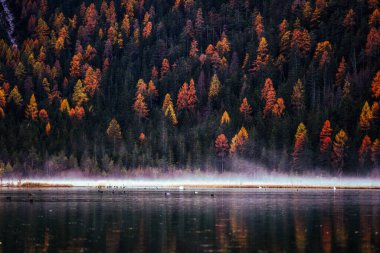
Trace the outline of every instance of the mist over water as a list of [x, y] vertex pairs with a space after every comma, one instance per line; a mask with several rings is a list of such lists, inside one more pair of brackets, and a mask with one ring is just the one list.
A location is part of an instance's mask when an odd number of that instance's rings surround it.
[[3, 185], [10, 184], [36, 183], [58, 185], [68, 185], [78, 187], [95, 187], [99, 186], [108, 187], [119, 187], [142, 188], [146, 187], [153, 188], [203, 188], [210, 188], [214, 187], [233, 188], [238, 187], [245, 188], [286, 187], [296, 187], [345, 188], [380, 188], [380, 179], [372, 177], [337, 177], [309, 175], [301, 176], [290, 176], [285, 174], [275, 173], [240, 173], [194, 172], [182, 172], [165, 174], [151, 173], [144, 173], [117, 177], [90, 177], [75, 175], [60, 177], [53, 177], [25, 178], [20, 180], [12, 179], [3, 180]]
[[13, 45], [16, 45], [16, 40], [14, 36], [15, 25], [14, 24], [14, 17], [12, 13], [9, 8], [8, 4], [6, 0], [0, 0], [0, 2], [2, 6], [5, 13], [5, 17], [7, 21], [8, 25], [7, 33], [10, 41]]

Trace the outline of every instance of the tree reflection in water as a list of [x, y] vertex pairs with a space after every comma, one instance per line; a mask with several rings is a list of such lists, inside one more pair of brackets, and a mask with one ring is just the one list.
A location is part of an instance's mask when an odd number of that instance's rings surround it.
[[[33, 191], [35, 202], [29, 203], [26, 190], [3, 190], [0, 194], [0, 252], [187, 252], [295, 252], [299, 253], [316, 252], [332, 253], [337, 252], [354, 252], [371, 253], [380, 252], [379, 222], [380, 191], [371, 191], [281, 190], [252, 189], [248, 190], [220, 190], [212, 192], [216, 197], [211, 197], [211, 191], [200, 191], [197, 195], [192, 191], [173, 191], [170, 196], [165, 196], [164, 192], [158, 190], [154, 191], [107, 191], [103, 194], [87, 189], [68, 189], [64, 190]], [[5, 201], [5, 196], [12, 196], [12, 201]]]

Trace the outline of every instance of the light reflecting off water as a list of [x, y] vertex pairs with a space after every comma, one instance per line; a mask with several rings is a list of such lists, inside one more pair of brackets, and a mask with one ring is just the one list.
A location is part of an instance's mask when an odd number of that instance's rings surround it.
[[89, 188], [82, 188], [31, 190], [9, 189], [3, 188], [0, 192], [0, 252], [234, 252], [284, 252], [303, 253], [316, 252], [329, 253], [336, 252], [375, 253], [380, 252], [380, 190], [299, 190], [251, 189], [189, 190], [174, 190], [167, 194], [162, 190], [105, 189], [101, 191]]

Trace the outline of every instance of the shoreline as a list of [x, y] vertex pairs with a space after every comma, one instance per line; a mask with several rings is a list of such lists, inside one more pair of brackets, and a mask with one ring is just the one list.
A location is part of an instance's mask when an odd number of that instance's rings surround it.
[[11, 185], [0, 185], [0, 190], [3, 189], [65, 189], [69, 188], [108, 189], [115, 189], [146, 190], [158, 189], [175, 190], [207, 189], [227, 189], [225, 190], [232, 189], [306, 189], [325, 190], [329, 189], [336, 190], [380, 190], [380, 186], [356, 185], [357, 186], [343, 185], [339, 185], [335, 186], [331, 185], [298, 185], [276, 184], [246, 184], [242, 185], [236, 184], [183, 184], [161, 185], [151, 186], [153, 185], [132, 185], [130, 186], [126, 185], [122, 186], [88, 185], [60, 184], [38, 183], [25, 182], [19, 185], [15, 184]]
[[334, 177], [296, 176], [272, 175], [266, 175], [258, 177], [242, 174], [239, 175], [235, 174], [217, 175], [213, 174], [193, 175], [188, 175], [165, 177], [137, 177], [115, 178], [72, 178], [68, 177], [46, 178], [28, 178], [16, 180], [3, 180], [0, 184], [0, 189], [9, 188], [21, 189], [38, 188], [88, 188], [107, 189], [111, 188], [136, 189], [203, 189], [259, 189], [263, 188], [270, 189], [347, 189], [380, 190], [380, 178], [366, 178], [346, 177], [342, 178]]

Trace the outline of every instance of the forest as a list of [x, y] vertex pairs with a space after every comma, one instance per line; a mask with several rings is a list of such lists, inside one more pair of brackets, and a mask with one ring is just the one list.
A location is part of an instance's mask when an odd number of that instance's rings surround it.
[[233, 171], [233, 161], [242, 160], [265, 166], [270, 171], [294, 174], [309, 172], [330, 173], [336, 175], [372, 175], [379, 172], [380, 157], [380, 6], [378, 0], [86, 0], [17, 0], [11, 1], [1, 0], [0, 8], [0, 176], [51, 176], [70, 171], [79, 171], [88, 175], [121, 175], [130, 170], [157, 168], [164, 172], [170, 170]]

